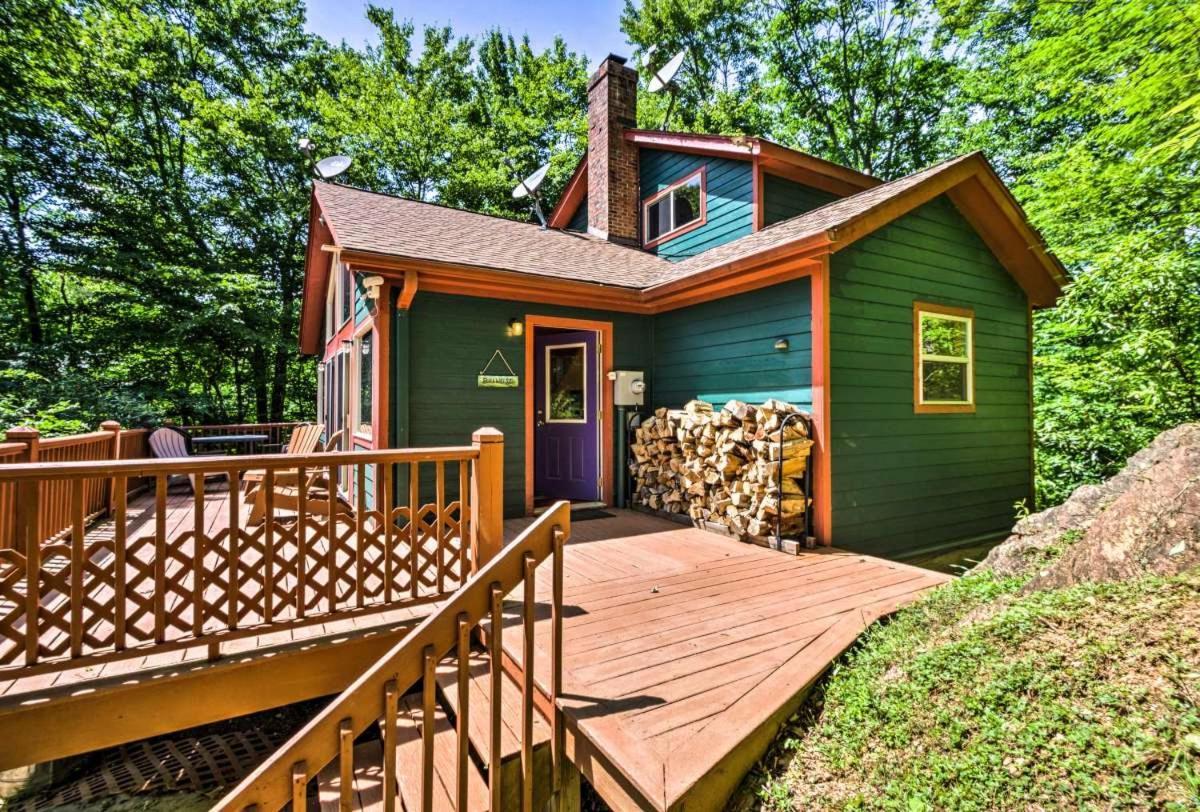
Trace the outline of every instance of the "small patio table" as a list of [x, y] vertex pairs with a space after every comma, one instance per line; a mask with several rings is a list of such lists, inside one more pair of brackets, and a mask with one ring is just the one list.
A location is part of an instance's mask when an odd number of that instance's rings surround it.
[[[240, 447], [245, 446], [250, 453], [254, 453], [259, 445], [270, 438], [265, 434], [231, 434], [227, 435], [214, 435], [191, 438], [192, 446], [210, 447], [224, 447], [231, 446]], [[209, 453], [220, 453], [218, 451]]]

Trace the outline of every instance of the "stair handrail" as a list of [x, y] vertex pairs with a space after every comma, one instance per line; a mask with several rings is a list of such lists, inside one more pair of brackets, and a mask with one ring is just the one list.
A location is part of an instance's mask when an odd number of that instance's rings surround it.
[[[552, 700], [560, 692], [562, 667], [562, 550], [570, 532], [570, 503], [562, 501], [555, 503], [422, 622], [364, 672], [315, 717], [212, 807], [219, 812], [278, 810], [292, 800], [293, 809], [304, 809], [307, 783], [336, 758], [350, 756], [353, 741], [372, 724], [395, 718], [397, 700], [424, 678], [428, 709], [432, 695], [432, 680], [436, 663], [464, 640], [465, 634], [491, 615], [494, 619], [500, 615], [502, 597], [524, 582], [526, 611], [533, 607], [533, 572], [540, 563], [553, 556], [551, 687]], [[395, 747], [384, 740], [384, 810], [394, 809], [395, 754]], [[552, 763], [559, 765], [561, 737], [557, 721], [552, 719]], [[421, 791], [429, 792], [432, 733], [426, 736], [426, 784]], [[492, 658], [499, 652], [499, 635], [488, 635]], [[527, 659], [520, 666], [532, 676], [532, 661]], [[493, 800], [498, 799], [498, 784], [490, 788]], [[527, 618], [526, 633], [532, 631], [532, 618]], [[343, 786], [349, 776], [343, 768]]]

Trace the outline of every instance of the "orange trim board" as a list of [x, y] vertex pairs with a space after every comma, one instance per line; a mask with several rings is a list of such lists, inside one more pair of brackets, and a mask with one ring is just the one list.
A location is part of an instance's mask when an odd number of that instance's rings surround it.
[[524, 497], [526, 514], [532, 514], [534, 506], [534, 437], [533, 433], [534, 413], [534, 341], [537, 327], [596, 331], [599, 335], [601, 346], [601, 368], [598, 375], [602, 395], [601, 402], [600, 448], [601, 454], [601, 501], [607, 505], [612, 503], [613, 485], [614, 437], [612, 428], [615, 419], [613, 387], [606, 384], [608, 374], [614, 367], [613, 322], [527, 314], [524, 316], [525, 326], [525, 351], [524, 420], [525, 434]]

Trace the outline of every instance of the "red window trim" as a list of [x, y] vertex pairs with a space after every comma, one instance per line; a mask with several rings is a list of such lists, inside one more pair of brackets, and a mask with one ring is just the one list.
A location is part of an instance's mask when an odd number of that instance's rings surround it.
[[[706, 164], [671, 183], [665, 188], [646, 198], [642, 202], [642, 217], [643, 247], [648, 249], [662, 244], [702, 226], [706, 223], [707, 215], [707, 191]], [[672, 191], [685, 185], [698, 175], [700, 179], [700, 210], [699, 217], [686, 225], [667, 232], [652, 240], [645, 240], [649, 221], [648, 212], [649, 206], [661, 199], [669, 195]]]

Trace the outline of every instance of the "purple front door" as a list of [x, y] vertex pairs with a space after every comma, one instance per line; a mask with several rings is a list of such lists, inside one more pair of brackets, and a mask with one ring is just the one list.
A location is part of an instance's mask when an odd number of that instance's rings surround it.
[[599, 416], [599, 370], [596, 333], [591, 331], [539, 332], [534, 336], [534, 490], [536, 500], [594, 501], [600, 497]]

